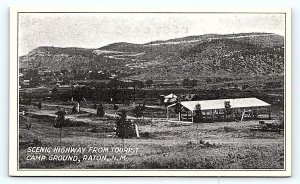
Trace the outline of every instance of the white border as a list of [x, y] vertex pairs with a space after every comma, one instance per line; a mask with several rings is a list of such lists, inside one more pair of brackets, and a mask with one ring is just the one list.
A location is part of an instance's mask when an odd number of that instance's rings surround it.
[[[56, 6], [46, 7], [30, 6], [32, 7], [21, 6], [23, 7], [14, 7], [10, 8], [10, 71], [9, 75], [10, 79], [9, 88], [9, 122], [9, 175], [14, 176], [272, 176], [276, 177], [291, 176], [291, 8], [274, 8], [270, 9], [260, 8], [253, 8], [249, 9], [241, 8], [217, 8], [213, 7], [175, 8], [156, 8], [134, 7], [118, 7], [114, 8], [110, 7], [60, 7]], [[286, 170], [270, 170], [262, 171], [248, 170], [240, 171], [229, 169], [231, 170], [195, 170], [179, 171], [175, 169], [169, 170], [126, 170], [122, 171], [110, 170], [98, 170], [80, 169], [68, 170], [62, 169], [58, 171], [56, 170], [25, 169], [19, 170], [17, 169], [18, 153], [17, 148], [18, 148], [16, 139], [18, 135], [16, 130], [18, 130], [17, 124], [18, 114], [18, 110], [16, 106], [18, 99], [17, 88], [18, 84], [17, 55], [17, 12], [259, 12], [282, 13], [286, 13], [286, 66], [285, 82], [286, 88], [285, 94], [286, 100], [286, 143]]]

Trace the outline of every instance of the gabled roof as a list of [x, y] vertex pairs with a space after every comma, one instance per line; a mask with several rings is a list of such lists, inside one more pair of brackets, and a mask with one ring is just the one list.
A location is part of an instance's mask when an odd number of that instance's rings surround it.
[[164, 97], [167, 98], [177, 98], [177, 96], [172, 93], [166, 96]]
[[[196, 105], [199, 104], [201, 105], [201, 110], [223, 109], [225, 108], [225, 101], [230, 101], [231, 108], [240, 108], [259, 107], [263, 107], [270, 106], [270, 104], [256, 98], [238, 98], [234, 99], [225, 99], [213, 100], [193, 101], [184, 101], [180, 102], [181, 105], [191, 111], [195, 110]], [[170, 107], [172, 106], [176, 104], [174, 104], [169, 106], [167, 107]]]

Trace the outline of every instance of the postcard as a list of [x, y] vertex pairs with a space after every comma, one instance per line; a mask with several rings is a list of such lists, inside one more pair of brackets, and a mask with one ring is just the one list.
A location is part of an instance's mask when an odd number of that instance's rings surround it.
[[9, 175], [14, 176], [267, 176], [284, 177], [291, 176], [291, 10], [287, 8], [278, 9], [212, 8], [161, 8], [157, 9], [110, 7], [11, 7], [10, 12], [10, 69], [9, 144]]

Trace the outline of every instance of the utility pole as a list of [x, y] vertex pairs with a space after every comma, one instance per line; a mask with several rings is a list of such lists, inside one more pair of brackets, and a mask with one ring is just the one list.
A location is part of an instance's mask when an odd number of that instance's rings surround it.
[[73, 102], [74, 98], [74, 91], [73, 80], [71, 80], [71, 102]]
[[134, 80], [134, 89], [133, 100], [133, 104], [135, 107], [135, 100], [136, 86], [136, 82]]

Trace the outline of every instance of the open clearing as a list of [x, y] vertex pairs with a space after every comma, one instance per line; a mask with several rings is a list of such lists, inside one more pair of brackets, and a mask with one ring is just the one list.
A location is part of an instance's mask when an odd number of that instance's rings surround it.
[[[19, 162], [20, 168], [53, 168], [75, 169], [79, 168], [100, 169], [107, 169], [109, 168], [118, 169], [209, 169], [284, 169], [284, 133], [251, 131], [252, 126], [258, 125], [258, 120], [245, 121], [241, 122], [219, 122], [194, 124], [190, 123], [169, 122], [164, 118], [157, 118], [153, 119], [145, 113], [145, 117], [138, 119], [132, 118], [138, 125], [140, 136], [139, 138], [125, 139], [123, 140], [115, 136], [114, 128], [116, 121], [113, 110], [107, 109], [105, 117], [97, 117], [87, 108], [80, 114], [71, 114], [71, 110], [67, 108], [67, 118], [71, 119], [72, 126], [64, 127], [62, 131], [61, 146], [60, 143], [60, 133], [59, 128], [54, 128], [53, 123], [56, 110], [56, 106], [45, 106], [40, 110], [33, 106], [25, 106], [28, 110], [26, 115], [20, 115], [19, 132], [19, 147], [20, 157]], [[138, 153], [130, 153], [126, 154], [126, 159], [121, 161], [90, 161], [86, 160], [79, 163], [75, 162], [62, 161], [36, 160], [27, 160], [27, 148], [31, 146], [56, 147], [56, 146], [75, 147], [87, 147], [91, 146], [102, 147], [139, 148]], [[157, 110], [161, 117], [164, 110]], [[77, 154], [78, 158], [82, 158], [84, 154]], [[114, 153], [106, 153], [110, 158]], [[31, 129], [25, 127], [31, 123]], [[265, 120], [271, 122], [277, 120]], [[43, 153], [35, 153], [38, 155]]]

